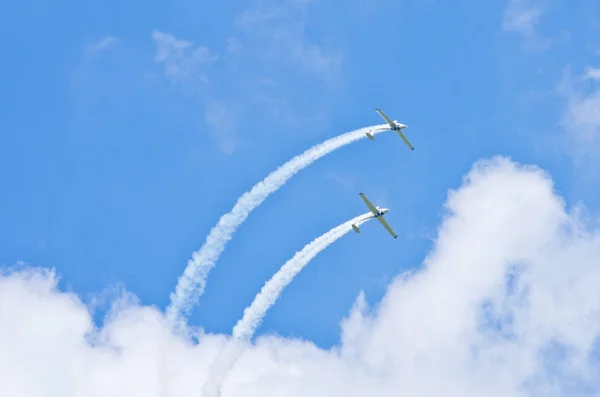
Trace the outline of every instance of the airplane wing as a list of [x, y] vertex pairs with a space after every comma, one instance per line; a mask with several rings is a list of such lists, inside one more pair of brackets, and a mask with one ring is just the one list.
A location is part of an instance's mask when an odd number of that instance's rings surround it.
[[[378, 113], [389, 125], [391, 129], [394, 129], [397, 125], [379, 109], [375, 109]], [[414, 148], [407, 138], [406, 137], [402, 132], [401, 129], [395, 129], [396, 133], [401, 137], [410, 150], [414, 150]]]
[[359, 194], [365, 203], [368, 207], [371, 212], [375, 215], [379, 212], [377, 209], [369, 200], [365, 195], [364, 193], [359, 193]]
[[407, 138], [406, 137], [399, 128], [396, 132], [403, 140], [407, 146], [408, 146], [410, 150], [414, 150], [414, 148]]
[[377, 218], [379, 221], [386, 229], [392, 236], [393, 238], [397, 238], [397, 236], [385, 219], [384, 220], [383, 216], [381, 216]]
[[393, 128], [395, 127], [395, 123], [388, 117], [379, 109], [375, 109], [378, 114], [389, 124], [391, 128]]

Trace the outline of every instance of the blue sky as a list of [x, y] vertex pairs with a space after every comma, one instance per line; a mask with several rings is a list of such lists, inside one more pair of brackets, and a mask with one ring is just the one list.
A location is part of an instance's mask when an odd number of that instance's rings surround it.
[[344, 147], [305, 169], [252, 213], [238, 231], [208, 279], [208, 287], [189, 322], [212, 332], [228, 332], [263, 284], [288, 258], [313, 238], [365, 210], [357, 192], [364, 191], [376, 204], [392, 208], [387, 218], [400, 236], [395, 241], [373, 223], [366, 224], [360, 236], [349, 234], [318, 256], [293, 282], [267, 316], [259, 332], [307, 338], [324, 347], [339, 340], [339, 324], [362, 289], [371, 304], [380, 300], [393, 275], [418, 266], [432, 245], [448, 190], [457, 187], [475, 160], [497, 154], [543, 167], [553, 175], [558, 192], [572, 204], [584, 200], [592, 214], [598, 214], [595, 135], [598, 131], [596, 67], [600, 66], [600, 22], [590, 16], [600, 14], [598, 2], [515, 0], [490, 3], [367, 0], [350, 2], [314, 1], [195, 3], [180, 0], [169, 3], [63, 2], [58, 6], [39, 1], [4, 4], [0, 17], [0, 52], [5, 55], [0, 74], [0, 180], [2, 184], [0, 264], [24, 263], [58, 269], [62, 286], [89, 300], [117, 283], [138, 295], [143, 303], [164, 308], [190, 254], [201, 246], [208, 231], [244, 191], [288, 159], [315, 144], [346, 131], [381, 122], [374, 110], [376, 106], [410, 127], [405, 131], [416, 148], [412, 153], [391, 133]]

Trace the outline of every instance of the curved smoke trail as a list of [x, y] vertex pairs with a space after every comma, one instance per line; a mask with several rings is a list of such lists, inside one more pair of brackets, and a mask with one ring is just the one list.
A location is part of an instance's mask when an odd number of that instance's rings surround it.
[[334, 228], [312, 241], [299, 251], [278, 270], [264, 285], [251, 304], [244, 310], [244, 314], [234, 327], [232, 333], [232, 339], [211, 367], [211, 375], [204, 386], [202, 395], [208, 397], [216, 397], [221, 395], [221, 386], [225, 378], [243, 351], [244, 344], [251, 339], [270, 307], [276, 302], [283, 290], [308, 263], [317, 255], [326, 248], [351, 230], [353, 223], [359, 225], [370, 219], [371, 211], [352, 219]]
[[238, 199], [232, 210], [220, 218], [218, 222], [210, 231], [203, 246], [197, 251], [192, 254], [192, 259], [188, 260], [184, 273], [179, 277], [175, 292], [170, 295], [170, 304], [166, 310], [166, 317], [173, 328], [182, 327], [183, 318], [188, 316], [192, 308], [204, 291], [208, 274], [238, 227], [247, 217], [251, 211], [257, 207], [272, 193], [286, 183], [289, 178], [315, 161], [331, 152], [348, 144], [364, 138], [369, 130], [373, 130], [373, 135], [384, 131], [389, 127], [385, 124], [358, 129], [332, 138], [307, 150], [303, 153], [286, 162], [242, 195]]
[[275, 302], [279, 297], [283, 290], [295, 277], [315, 256], [344, 235], [352, 230], [351, 224], [355, 224], [359, 225], [367, 221], [372, 214], [369, 212], [352, 219], [336, 227], [309, 243], [282, 266], [278, 272], [274, 274], [270, 280], [265, 283], [260, 292], [255, 298], [251, 305], [246, 308], [243, 316], [234, 327], [231, 335], [236, 339], [244, 341], [249, 341], [262, 321], [267, 311]]

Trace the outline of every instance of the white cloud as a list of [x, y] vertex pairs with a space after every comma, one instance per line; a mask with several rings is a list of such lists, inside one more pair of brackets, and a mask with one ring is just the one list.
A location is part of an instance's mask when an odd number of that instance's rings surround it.
[[510, 0], [504, 14], [502, 24], [503, 31], [519, 33], [524, 41], [523, 45], [526, 50], [545, 50], [550, 48], [550, 40], [541, 38], [537, 33], [536, 29], [540, 19], [544, 12], [543, 8], [539, 0]]
[[119, 39], [112, 36], [105, 36], [97, 42], [87, 45], [85, 51], [88, 54], [92, 54], [104, 51], [111, 47], [119, 42]]
[[[306, 18], [310, 1], [300, 0], [286, 0], [278, 3], [268, 0], [255, 3], [235, 17], [230, 34], [224, 38], [223, 49], [218, 55], [206, 47], [176, 37], [172, 34], [156, 31], [152, 35], [157, 47], [155, 61], [164, 67], [164, 75], [173, 83], [177, 83], [205, 108], [205, 122], [213, 134], [219, 137], [219, 147], [226, 153], [231, 153], [241, 141], [234, 131], [236, 119], [242, 119], [266, 126], [261, 133], [281, 133], [281, 129], [303, 131], [319, 130], [324, 128], [328, 110], [323, 104], [341, 81], [342, 54], [335, 46], [326, 44], [327, 40], [320, 37], [311, 37], [305, 32]], [[218, 61], [218, 67], [209, 68], [213, 61]], [[154, 75], [149, 73], [145, 81], [150, 82]], [[311, 90], [315, 90], [315, 94], [307, 95]]]
[[[269, 0], [256, 3], [236, 16], [232, 32], [227, 41], [227, 48], [237, 79], [233, 88], [246, 108], [254, 110], [253, 116], [260, 115], [259, 123], [265, 123], [278, 129], [294, 130], [303, 132], [322, 129], [326, 123], [328, 108], [323, 105], [343, 81], [343, 53], [329, 41], [327, 33], [321, 33], [314, 29], [308, 32], [306, 28], [312, 11], [310, 1], [287, 0], [279, 2]], [[311, 17], [319, 21], [318, 14]], [[310, 94], [315, 89], [319, 94]]]
[[600, 68], [588, 67], [586, 74], [586, 77], [590, 79], [599, 80], [600, 80]]
[[238, 118], [236, 106], [234, 103], [227, 103], [215, 100], [206, 100], [205, 109], [205, 119], [207, 124], [211, 130], [220, 140], [219, 147], [225, 153], [232, 154], [237, 144], [236, 131], [238, 125]]
[[241, 50], [241, 46], [239, 42], [236, 38], [227, 38], [226, 41], [226, 51], [231, 54], [236, 54]]
[[[270, 395], [330, 397], [374, 396], [486, 396], [511, 397], [534, 395], [567, 396], [597, 395], [599, 391], [597, 340], [600, 330], [600, 231], [587, 229], [577, 213], [566, 212], [562, 199], [556, 195], [548, 175], [534, 167], [521, 166], [501, 157], [476, 164], [458, 190], [449, 192], [445, 216], [435, 245], [421, 269], [396, 277], [377, 309], [369, 310], [362, 294], [342, 326], [341, 346], [325, 351], [307, 341], [266, 336], [247, 348], [224, 385], [223, 396], [261, 396]], [[86, 307], [73, 295], [56, 290], [56, 278], [52, 273], [33, 271], [0, 275], [0, 380], [4, 394], [16, 397], [58, 396], [171, 397], [198, 396], [212, 363], [227, 340], [223, 335], [200, 335], [197, 346], [171, 336], [161, 314], [155, 308], [140, 306], [132, 299], [120, 300], [102, 329], [94, 329]]]
[[[220, 149], [225, 153], [230, 154], [235, 149], [236, 143], [235, 131], [237, 115], [232, 107], [226, 108], [221, 101], [214, 98], [210, 92], [210, 82], [208, 66], [218, 60], [218, 56], [212, 53], [208, 47], [194, 44], [190, 41], [179, 39], [169, 33], [154, 31], [152, 37], [156, 46], [155, 61], [164, 67], [164, 75], [171, 83], [179, 85], [186, 92], [191, 94], [194, 100], [199, 100], [204, 108], [204, 119], [209, 130], [218, 140]], [[153, 74], [149, 74], [145, 80], [149, 82]]]
[[569, 69], [559, 86], [558, 92], [563, 96], [566, 101], [566, 109], [562, 120], [563, 124], [570, 136], [577, 144], [577, 150], [582, 151], [586, 151], [591, 150], [595, 156], [597, 145], [590, 145], [597, 141], [600, 131], [600, 69], [592, 67], [588, 67], [587, 71], [582, 76], [576, 77], [571, 76]]
[[254, 53], [265, 61], [274, 64], [297, 67], [325, 81], [329, 82], [335, 79], [341, 67], [342, 56], [340, 52], [309, 41], [305, 32], [305, 22], [303, 15], [309, 2], [286, 1], [280, 4], [267, 6], [260, 6], [243, 12], [237, 16], [234, 24], [243, 34], [238, 42], [238, 50], [243, 46], [249, 46]]
[[208, 48], [204, 46], [195, 46], [192, 42], [178, 39], [171, 34], [156, 31], [151, 35], [156, 45], [156, 52], [155, 61], [163, 65], [166, 77], [173, 82], [182, 83], [197, 83], [198, 80], [194, 81], [189, 79], [198, 79], [205, 84], [207, 80], [202, 67], [206, 64], [216, 60], [216, 56], [212, 54]]

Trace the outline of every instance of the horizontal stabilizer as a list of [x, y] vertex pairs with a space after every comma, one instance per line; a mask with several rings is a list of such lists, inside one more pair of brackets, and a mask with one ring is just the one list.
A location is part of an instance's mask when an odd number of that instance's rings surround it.
[[367, 132], [366, 135], [370, 140], [375, 140], [373, 135], [369, 132]]
[[359, 228], [356, 224], [353, 224], [351, 225], [354, 230], [356, 233], [360, 233], [360, 229]]

